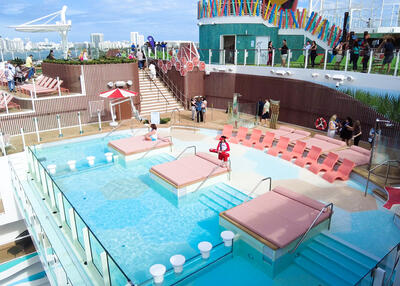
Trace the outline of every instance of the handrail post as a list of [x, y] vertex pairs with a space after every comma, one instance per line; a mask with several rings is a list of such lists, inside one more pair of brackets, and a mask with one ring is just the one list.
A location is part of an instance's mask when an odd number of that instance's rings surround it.
[[289, 49], [288, 52], [288, 58], [287, 67], [290, 68], [291, 56], [291, 49]]
[[327, 64], [328, 53], [328, 49], [326, 49], [325, 52], [324, 66], [324, 70], [326, 70]]
[[210, 48], [209, 50], [209, 64], [211, 64], [212, 60], [212, 52]]
[[258, 48], [257, 51], [257, 66], [261, 65], [260, 64], [260, 48]]
[[238, 51], [239, 50], [235, 49], [234, 64], [236, 67], [237, 63]]
[[308, 49], [306, 49], [305, 52], [305, 60], [304, 69], [307, 69], [308, 65], [308, 57], [309, 59], [308, 54]]
[[271, 67], [274, 67], [275, 55], [275, 49], [272, 49], [272, 60]]
[[248, 53], [246, 48], [244, 51], [244, 66], [246, 66], [247, 62]]
[[[373, 59], [374, 54], [373, 50], [371, 50], [370, 57], [369, 61], [368, 74], [370, 74], [372, 69]], [[397, 65], [396, 66], [397, 68]]]
[[399, 60], [400, 54], [400, 49], [397, 53], [397, 57], [395, 65], [394, 76], [397, 76], [398, 70], [399, 61], [400, 59]]
[[345, 69], [346, 73], [348, 69], [349, 58], [350, 52], [348, 49], [346, 52], [346, 56]]

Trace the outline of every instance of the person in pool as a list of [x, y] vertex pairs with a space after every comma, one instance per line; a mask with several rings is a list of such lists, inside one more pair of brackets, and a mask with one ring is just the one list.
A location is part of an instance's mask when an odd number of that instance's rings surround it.
[[217, 153], [218, 155], [218, 159], [224, 162], [225, 163], [227, 162], [230, 155], [229, 156], [230, 147], [227, 141], [226, 142], [227, 137], [225, 136], [221, 136], [218, 144], [217, 149], [210, 149], [209, 151], [213, 153]]
[[152, 124], [150, 125], [151, 131], [146, 134], [145, 136], [145, 140], [148, 141], [156, 141], [158, 139], [157, 134], [157, 128], [156, 124]]

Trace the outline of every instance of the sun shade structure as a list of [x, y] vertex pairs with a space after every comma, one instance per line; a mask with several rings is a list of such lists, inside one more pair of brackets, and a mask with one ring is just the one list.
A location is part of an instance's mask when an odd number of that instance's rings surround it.
[[117, 88], [118, 89], [115, 89], [100, 93], [100, 97], [111, 99], [120, 99], [127, 98], [138, 95], [138, 93], [136, 92], [131, 91]]

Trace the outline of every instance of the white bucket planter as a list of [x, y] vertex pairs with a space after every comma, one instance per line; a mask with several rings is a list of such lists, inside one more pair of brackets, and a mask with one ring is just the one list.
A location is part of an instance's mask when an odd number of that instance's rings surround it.
[[160, 264], [154, 264], [156, 265], [152, 265], [149, 270], [151, 275], [153, 276], [154, 282], [155, 284], [159, 284], [163, 282], [164, 280], [164, 275], [166, 271], [166, 267], [164, 265]]
[[104, 154], [106, 155], [105, 156], [108, 163], [111, 163], [113, 160], [113, 153], [109, 152]]
[[225, 246], [227, 247], [231, 247], [232, 245], [233, 240], [234, 236], [234, 233], [231, 231], [224, 231], [222, 232], [221, 233], [221, 238], [223, 239], [224, 243]]
[[212, 248], [212, 244], [209, 242], [205, 241], [198, 243], [198, 248], [200, 251], [203, 259], [208, 259], [210, 255], [210, 252]]
[[75, 160], [71, 160], [67, 162], [68, 165], [71, 171], [75, 171], [76, 169], [76, 162]]
[[51, 175], [57, 174], [56, 173], [56, 165], [52, 164], [53, 165], [48, 165], [47, 168], [49, 171]]
[[89, 156], [86, 158], [90, 167], [93, 167], [94, 166], [95, 158], [94, 156]]
[[183, 270], [183, 266], [185, 262], [185, 257], [183, 255], [177, 254], [179, 255], [175, 255], [170, 258], [170, 262], [174, 269], [174, 272], [177, 273], [177, 274], [182, 272]]

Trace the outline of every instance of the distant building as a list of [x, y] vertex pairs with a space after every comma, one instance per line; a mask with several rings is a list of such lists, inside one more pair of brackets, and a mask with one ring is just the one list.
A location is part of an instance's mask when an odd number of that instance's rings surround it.
[[136, 45], [137, 46], [142, 46], [144, 43], [144, 35], [141, 35], [137, 32], [131, 32], [130, 35], [130, 42]]
[[100, 43], [104, 41], [104, 34], [102, 33], [92, 33], [90, 36], [91, 44], [93, 48], [98, 48], [100, 47]]

